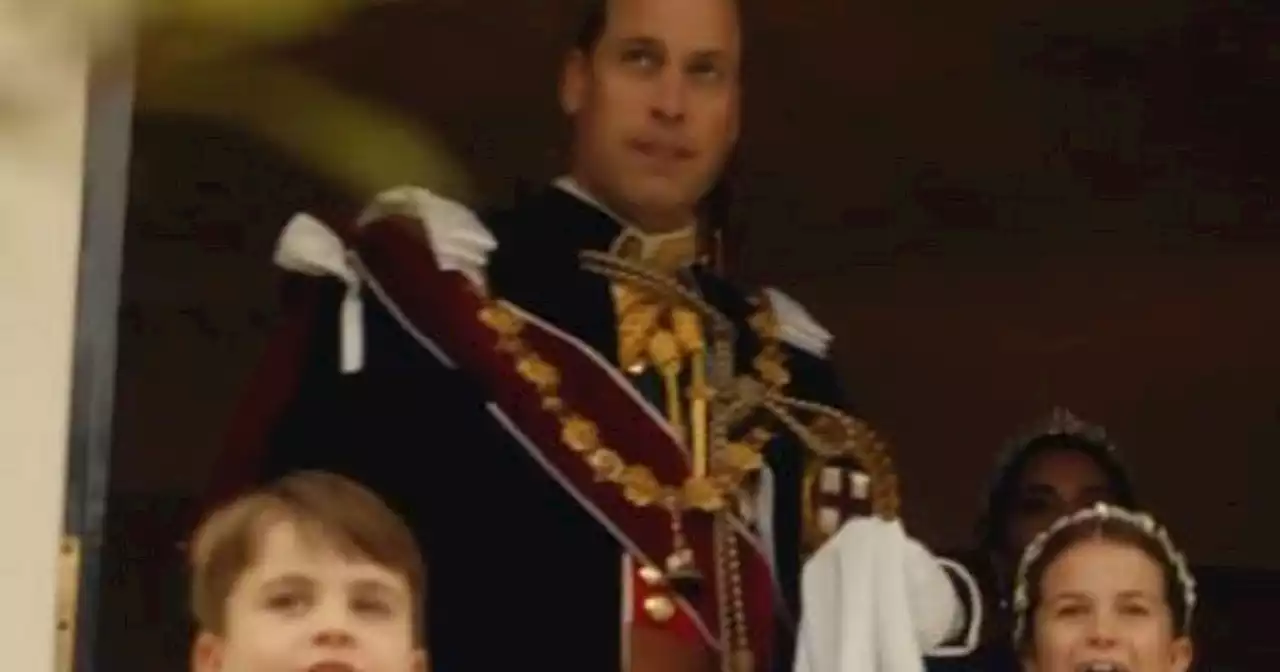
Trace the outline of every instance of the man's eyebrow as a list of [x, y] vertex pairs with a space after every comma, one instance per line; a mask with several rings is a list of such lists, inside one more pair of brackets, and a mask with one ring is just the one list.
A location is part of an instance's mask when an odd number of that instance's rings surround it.
[[699, 58], [722, 58], [728, 56], [730, 51], [728, 48], [721, 46], [713, 46], [697, 49], [692, 52], [692, 57]]
[[663, 42], [655, 37], [643, 35], [632, 35], [619, 38], [618, 42], [625, 46], [642, 46], [654, 48], [663, 48]]
[[694, 51], [687, 59], [693, 62], [718, 64], [727, 61], [729, 57], [729, 51], [723, 48], [709, 48]]

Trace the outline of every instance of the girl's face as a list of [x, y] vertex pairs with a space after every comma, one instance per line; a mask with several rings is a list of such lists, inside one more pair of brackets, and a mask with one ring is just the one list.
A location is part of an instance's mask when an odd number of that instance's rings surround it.
[[1041, 599], [1035, 612], [1031, 646], [1023, 658], [1026, 672], [1186, 672], [1192, 660], [1192, 646], [1189, 637], [1176, 636], [1162, 567], [1141, 549], [1104, 539], [1090, 539], [1068, 549], [1047, 567], [1041, 580]]

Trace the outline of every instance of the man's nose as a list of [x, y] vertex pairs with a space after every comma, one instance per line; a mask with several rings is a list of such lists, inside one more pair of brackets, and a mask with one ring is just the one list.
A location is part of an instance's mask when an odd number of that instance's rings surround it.
[[651, 112], [655, 118], [665, 123], [678, 123], [684, 120], [687, 110], [687, 84], [682, 71], [674, 67], [668, 67], [663, 70], [656, 83], [656, 90]]

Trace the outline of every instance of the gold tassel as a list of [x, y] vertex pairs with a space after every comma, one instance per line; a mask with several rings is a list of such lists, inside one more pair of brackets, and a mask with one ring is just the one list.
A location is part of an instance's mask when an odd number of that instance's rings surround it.
[[692, 353], [691, 390], [691, 423], [693, 470], [694, 476], [700, 478], [708, 476], [709, 453], [708, 438], [708, 400], [709, 392], [706, 382], [706, 354], [700, 350]]

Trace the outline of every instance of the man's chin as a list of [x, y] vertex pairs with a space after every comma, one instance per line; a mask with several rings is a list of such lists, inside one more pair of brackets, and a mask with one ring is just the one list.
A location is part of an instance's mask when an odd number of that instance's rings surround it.
[[623, 195], [627, 202], [627, 206], [636, 218], [679, 219], [688, 220], [696, 208], [698, 198], [692, 195], [689, 190], [667, 181], [653, 179], [641, 181], [630, 186]]

